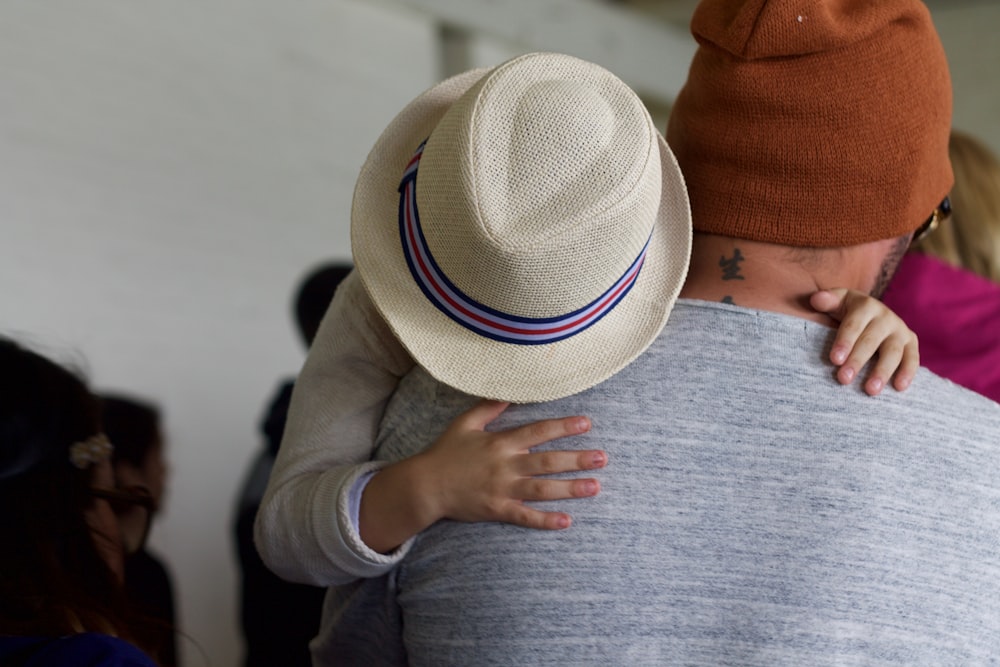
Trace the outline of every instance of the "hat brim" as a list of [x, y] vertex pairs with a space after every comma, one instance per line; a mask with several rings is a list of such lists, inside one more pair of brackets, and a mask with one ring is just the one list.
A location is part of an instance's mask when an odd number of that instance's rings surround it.
[[420, 365], [438, 380], [468, 394], [517, 403], [553, 400], [580, 392], [606, 380], [639, 356], [662, 331], [686, 277], [690, 258], [692, 229], [688, 198], [679, 167], [664, 139], [657, 133], [662, 179], [660, 204], [644, 265], [630, 292], [608, 314], [587, 329], [569, 338], [543, 345], [519, 345], [496, 341], [471, 332], [441, 312], [425, 297], [411, 275], [402, 251], [398, 221], [399, 181], [415, 150], [431, 133], [450, 107], [490, 70], [479, 69], [453, 77], [429, 89], [404, 108], [381, 135], [362, 168], [354, 191], [351, 232], [353, 259], [371, 299], [398, 339]]

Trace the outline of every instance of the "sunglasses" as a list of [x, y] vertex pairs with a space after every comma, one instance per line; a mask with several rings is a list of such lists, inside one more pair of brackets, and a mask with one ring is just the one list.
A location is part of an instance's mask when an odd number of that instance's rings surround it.
[[928, 236], [932, 232], [937, 229], [939, 225], [950, 217], [952, 210], [950, 198], [946, 196], [941, 203], [933, 212], [931, 215], [914, 233], [911, 240], [911, 244], [917, 243]]

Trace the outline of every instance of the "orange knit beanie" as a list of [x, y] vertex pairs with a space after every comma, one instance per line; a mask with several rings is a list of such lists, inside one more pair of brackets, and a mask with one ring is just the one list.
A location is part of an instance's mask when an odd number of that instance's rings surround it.
[[687, 82], [674, 103], [666, 134], [689, 188], [694, 230], [797, 247], [848, 246], [905, 235], [920, 226], [948, 193], [954, 181], [947, 153], [951, 116], [951, 86], [945, 55], [926, 6], [917, 0], [701, 0], [690, 25], [699, 44]]

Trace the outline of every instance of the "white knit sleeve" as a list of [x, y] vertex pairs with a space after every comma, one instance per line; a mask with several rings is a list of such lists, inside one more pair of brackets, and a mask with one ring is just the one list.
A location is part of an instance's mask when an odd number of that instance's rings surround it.
[[278, 575], [291, 581], [327, 586], [382, 574], [398, 562], [409, 548], [408, 542], [390, 554], [378, 554], [365, 546], [349, 518], [349, 490], [358, 476], [381, 465], [370, 461], [379, 422], [400, 377], [411, 369], [414, 363], [375, 310], [355, 270], [342, 282], [325, 316], [294, 388], [284, 436], [255, 524], [255, 542], [264, 562]]

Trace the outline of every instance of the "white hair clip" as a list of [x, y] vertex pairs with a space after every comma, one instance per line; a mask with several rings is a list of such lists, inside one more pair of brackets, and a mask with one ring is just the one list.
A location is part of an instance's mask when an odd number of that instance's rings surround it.
[[71, 445], [69, 449], [69, 460], [76, 468], [85, 469], [96, 463], [109, 459], [113, 451], [113, 446], [105, 434], [100, 433]]

